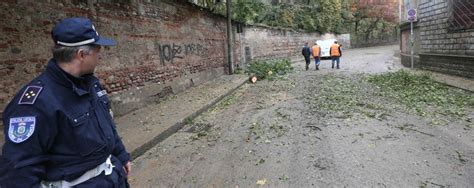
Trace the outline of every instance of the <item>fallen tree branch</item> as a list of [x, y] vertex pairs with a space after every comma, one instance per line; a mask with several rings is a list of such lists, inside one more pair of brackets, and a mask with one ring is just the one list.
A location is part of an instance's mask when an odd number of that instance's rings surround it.
[[435, 135], [423, 132], [416, 129], [415, 129], [408, 127], [404, 126], [406, 127], [396, 127], [402, 130], [409, 130], [413, 131], [426, 135], [430, 136], [435, 137]]

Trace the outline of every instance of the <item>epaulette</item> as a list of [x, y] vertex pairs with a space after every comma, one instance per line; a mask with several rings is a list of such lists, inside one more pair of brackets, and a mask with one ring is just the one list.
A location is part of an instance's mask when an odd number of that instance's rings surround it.
[[23, 93], [18, 103], [19, 104], [34, 104], [36, 100], [43, 88], [44, 87], [38, 86], [28, 86]]

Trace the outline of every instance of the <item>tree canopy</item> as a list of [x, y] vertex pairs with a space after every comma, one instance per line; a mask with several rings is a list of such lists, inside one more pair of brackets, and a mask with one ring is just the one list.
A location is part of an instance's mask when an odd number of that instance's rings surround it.
[[[372, 38], [388, 33], [392, 34], [397, 25], [397, 0], [377, 0], [373, 1], [361, 0], [295, 0], [290, 3], [281, 3], [281, 1], [245, 0], [232, 0], [232, 19], [247, 24], [262, 24], [275, 27], [291, 28], [297, 30], [325, 33], [329, 32], [336, 33], [352, 33], [354, 37], [366, 40]], [[219, 14], [225, 15], [225, 2], [222, 0], [198, 0], [194, 2], [201, 6], [208, 8], [212, 11]]]

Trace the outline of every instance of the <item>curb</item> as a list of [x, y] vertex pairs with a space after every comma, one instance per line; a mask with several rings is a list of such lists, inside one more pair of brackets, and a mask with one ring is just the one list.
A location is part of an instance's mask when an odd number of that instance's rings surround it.
[[232, 94], [233, 93], [242, 86], [247, 83], [247, 79], [245, 79], [242, 83], [238, 84], [235, 88], [231, 89], [224, 94], [220, 96], [208, 103], [204, 106], [195, 112], [194, 112], [190, 115], [180, 120], [172, 126], [167, 129], [153, 138], [149, 141], [142, 145], [138, 147], [134, 150], [130, 152], [131, 160], [132, 161], [136, 159], [138, 157], [142, 155], [147, 151], [164, 140], [178, 131], [186, 124], [185, 121], [187, 119], [194, 118], [200, 115], [211, 108], [212, 107], [226, 97]]
[[445, 74], [436, 72], [430, 71], [425, 70], [416, 68], [415, 70], [408, 69], [410, 72], [415, 74], [422, 73], [427, 73], [431, 74], [432, 79], [436, 82], [449, 87], [463, 90], [464, 91], [471, 93], [474, 93], [474, 88], [467, 86], [460, 85], [456, 84], [450, 83], [442, 79], [441, 77], [444, 76], [449, 79], [450, 77], [455, 79], [459, 79], [458, 82], [462, 82], [466, 80], [471, 80], [468, 78], [462, 77]]
[[463, 86], [458, 86], [453, 84], [447, 83], [441, 80], [433, 79], [434, 81], [443, 85], [449, 87], [462, 90], [468, 93], [474, 93], [474, 90], [472, 90], [467, 88], [461, 87]]

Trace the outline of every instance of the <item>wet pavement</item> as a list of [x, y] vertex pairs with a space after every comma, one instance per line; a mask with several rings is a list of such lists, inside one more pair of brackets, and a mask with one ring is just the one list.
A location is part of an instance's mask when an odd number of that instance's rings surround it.
[[[252, 84], [246, 83], [247, 77], [243, 75], [224, 76], [180, 93], [116, 119], [118, 130], [127, 148], [135, 158], [130, 182], [133, 187], [332, 187], [438, 187], [442, 186], [465, 187], [474, 187], [474, 138], [471, 123], [449, 117], [440, 116], [447, 124], [432, 126], [432, 119], [417, 115], [392, 99], [377, 95], [373, 86], [366, 82], [364, 75], [378, 74], [405, 69], [396, 55], [399, 46], [379, 47], [345, 50], [341, 62], [341, 69], [331, 69], [331, 60], [323, 60], [319, 71], [315, 71], [313, 61], [309, 71], [304, 71], [304, 62], [294, 63], [295, 71], [284, 78], [272, 81], [265, 80]], [[474, 81], [440, 74], [433, 74], [435, 79], [447, 84], [473, 91]], [[353, 107], [344, 102], [353, 99], [358, 103]], [[473, 109], [469, 108], [466, 112], [474, 119]]]
[[[471, 119], [458, 119], [447, 115], [425, 116], [418, 115], [396, 100], [379, 94], [377, 88], [364, 78], [369, 75], [395, 71], [403, 69], [396, 54], [398, 46], [386, 46], [384, 47], [357, 49], [344, 51], [340, 69], [331, 69], [330, 60], [323, 60], [320, 71], [314, 71], [314, 64], [310, 65], [313, 70], [305, 71], [303, 62], [294, 63], [295, 71], [281, 79], [260, 81], [255, 84], [245, 84], [201, 115], [186, 120], [186, 125], [176, 133], [156, 145], [133, 161], [133, 173], [130, 180], [132, 187], [336, 187], [436, 187], [444, 186], [461, 187], [474, 187], [474, 139]], [[473, 108], [469, 107], [465, 109], [468, 117], [474, 118]], [[443, 123], [434, 125], [434, 118]], [[473, 95], [467, 91], [465, 95]]]

